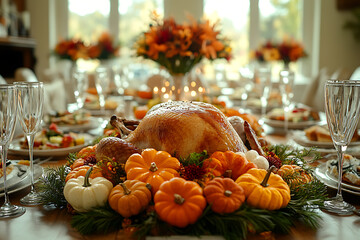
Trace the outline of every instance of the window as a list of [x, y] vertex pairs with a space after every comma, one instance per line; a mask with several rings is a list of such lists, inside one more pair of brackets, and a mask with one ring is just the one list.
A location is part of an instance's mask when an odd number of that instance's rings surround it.
[[105, 31], [108, 31], [108, 22], [110, 10], [110, 1], [86, 0], [68, 0], [69, 16], [69, 23], [68, 21], [69, 30], [68, 37], [80, 38], [87, 43], [96, 41], [100, 34]]

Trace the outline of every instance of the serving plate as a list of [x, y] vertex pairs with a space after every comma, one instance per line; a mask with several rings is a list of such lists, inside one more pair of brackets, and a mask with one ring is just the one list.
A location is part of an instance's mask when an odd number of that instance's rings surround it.
[[[312, 121], [293, 122], [288, 122], [288, 129], [303, 129], [307, 128], [311, 126], [320, 124], [321, 123], [320, 119], [319, 121], [310, 120]], [[284, 128], [285, 126], [285, 121], [277, 120], [270, 119], [265, 117], [264, 119], [264, 123], [272, 127], [277, 128]]]
[[[293, 136], [293, 140], [298, 144], [305, 147], [317, 147], [325, 149], [334, 149], [334, 147], [333, 142], [324, 142], [310, 141], [306, 136], [304, 131], [294, 131], [292, 132]], [[356, 142], [351, 142], [348, 147], [356, 147], [360, 146], [360, 141], [354, 141]]]
[[[10, 194], [21, 190], [25, 188], [30, 186], [30, 167], [26, 165], [18, 164], [18, 161], [11, 160], [13, 161], [11, 161], [14, 166], [13, 172], [16, 168], [20, 171], [25, 173], [24, 174], [20, 174], [20, 176], [16, 175], [17, 176], [10, 181], [10, 179], [7, 179], [8, 194]], [[41, 177], [43, 173], [43, 169], [40, 165], [34, 164], [34, 179], [35, 181]], [[0, 197], [4, 197], [4, 192], [3, 185], [0, 191]]]
[[[49, 156], [56, 157], [65, 156], [69, 154], [69, 153], [76, 152], [89, 145], [92, 143], [93, 138], [91, 135], [87, 134], [79, 134], [79, 136], [84, 136], [85, 140], [85, 144], [78, 145], [71, 147], [66, 148], [48, 149], [41, 150], [39, 149], [34, 149], [33, 152], [33, 156], [36, 157], [51, 157]], [[28, 156], [30, 152], [26, 149], [21, 148], [21, 144], [22, 138], [17, 138], [12, 141], [9, 146], [8, 153], [11, 154], [24, 156]]]
[[98, 118], [92, 117], [90, 117], [89, 122], [82, 124], [76, 124], [72, 125], [68, 124], [59, 124], [57, 125], [59, 129], [65, 132], [71, 132], [69, 131], [76, 132], [81, 132], [86, 131], [97, 128], [100, 126], [100, 122]]
[[[346, 183], [347, 182], [342, 182], [342, 186], [349, 189], [360, 192], [360, 187]], [[332, 175], [328, 169], [326, 169], [325, 173], [327, 177], [335, 182], [337, 182], [337, 178], [333, 175]]]
[[[325, 162], [316, 167], [314, 171], [314, 175], [322, 182], [329, 187], [335, 189], [337, 189], [337, 181], [334, 180], [328, 176], [327, 171], [326, 162]], [[360, 196], [360, 191], [355, 190], [344, 187], [343, 189], [342, 187], [342, 191], [350, 193], [355, 195]], [[344, 186], [343, 182], [342, 185], [343, 186]]]

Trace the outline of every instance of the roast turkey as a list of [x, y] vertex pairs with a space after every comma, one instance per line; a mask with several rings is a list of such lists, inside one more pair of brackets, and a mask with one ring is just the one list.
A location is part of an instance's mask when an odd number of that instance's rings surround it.
[[190, 153], [206, 151], [211, 154], [216, 151], [225, 151], [230, 150], [236, 152], [246, 152], [247, 150], [239, 136], [222, 112], [211, 104], [200, 102], [173, 101], [159, 104], [150, 109], [144, 118], [133, 132], [127, 129], [120, 118], [113, 116], [110, 123], [115, 127], [121, 130], [123, 139], [127, 144], [127, 148], [131, 145], [138, 149], [152, 148], [169, 152], [171, 154], [178, 157], [187, 157]]

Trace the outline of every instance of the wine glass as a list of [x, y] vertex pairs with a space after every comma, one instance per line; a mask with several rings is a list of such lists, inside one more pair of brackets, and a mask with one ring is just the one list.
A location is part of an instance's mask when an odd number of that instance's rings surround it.
[[360, 111], [360, 81], [342, 80], [327, 80], [325, 86], [325, 105], [327, 122], [333, 143], [338, 153], [338, 188], [336, 197], [324, 202], [324, 207], [327, 211], [341, 215], [351, 215], [355, 207], [344, 201], [342, 197], [342, 187], [343, 159], [343, 155], [347, 148], [350, 142], [358, 123]]
[[95, 81], [96, 89], [98, 93], [99, 97], [99, 101], [100, 107], [102, 113], [105, 114], [105, 103], [110, 82], [110, 75], [108, 69], [104, 67], [98, 67], [95, 72]]
[[9, 199], [7, 186], [6, 179], [6, 165], [7, 153], [8, 145], [13, 135], [15, 126], [16, 118], [16, 111], [17, 107], [16, 96], [16, 89], [14, 85], [0, 85], [0, 145], [2, 165], [3, 170], [4, 190], [4, 203], [0, 209], [0, 218], [3, 218], [20, 216], [25, 213], [26, 209], [21, 206], [12, 205]]
[[257, 80], [255, 87], [258, 86], [260, 91], [261, 111], [261, 116], [260, 123], [263, 124], [267, 109], [268, 101], [270, 95], [271, 89], [271, 68], [267, 66], [262, 66], [257, 69], [257, 75], [256, 82]]
[[31, 189], [30, 193], [21, 199], [20, 198], [20, 202], [25, 205], [37, 205], [41, 204], [41, 199], [35, 188], [34, 183], [33, 151], [34, 139], [35, 135], [41, 127], [43, 108], [43, 104], [44, 90], [42, 82], [16, 82], [18, 102], [18, 118], [24, 132], [26, 136], [29, 148], [29, 155], [31, 176], [30, 181], [31, 185]]
[[294, 72], [286, 70], [282, 70], [284, 71], [280, 71], [280, 75], [279, 82], [280, 92], [282, 96], [282, 101], [284, 112], [284, 126], [285, 134], [289, 133], [288, 132], [289, 114], [291, 107], [294, 94], [293, 90], [295, 77]]
[[87, 90], [89, 86], [88, 79], [87, 71], [83, 69], [75, 68], [73, 71], [72, 75], [74, 82], [74, 94], [76, 99], [77, 105], [78, 110], [81, 110], [83, 107], [85, 102], [86, 94], [86, 90]]

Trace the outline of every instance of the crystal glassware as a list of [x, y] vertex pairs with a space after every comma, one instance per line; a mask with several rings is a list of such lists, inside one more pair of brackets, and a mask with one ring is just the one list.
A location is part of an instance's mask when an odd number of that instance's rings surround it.
[[33, 152], [34, 138], [36, 133], [40, 130], [41, 126], [43, 110], [44, 93], [43, 82], [16, 82], [18, 102], [18, 118], [23, 130], [27, 140], [29, 149], [29, 154], [31, 177], [30, 176], [31, 189], [30, 193], [21, 199], [20, 198], [20, 202], [25, 205], [37, 205], [41, 204], [41, 199], [36, 190], [34, 184]]
[[107, 94], [110, 83], [110, 76], [108, 68], [104, 67], [98, 67], [95, 72], [95, 81], [96, 89], [98, 93], [99, 99], [100, 109], [103, 114], [105, 114], [105, 106]]
[[279, 74], [279, 84], [280, 92], [282, 97], [282, 101], [284, 112], [284, 129], [286, 134], [288, 133], [289, 113], [291, 109], [292, 101], [294, 94], [293, 90], [294, 86], [295, 77], [294, 72], [293, 72], [289, 70], [281, 70]]
[[3, 218], [20, 216], [25, 213], [26, 209], [21, 206], [12, 205], [9, 199], [6, 178], [7, 177], [6, 172], [7, 168], [6, 164], [8, 144], [10, 142], [14, 132], [16, 120], [17, 99], [16, 98], [16, 89], [14, 85], [0, 85], [0, 145], [3, 174], [4, 186], [4, 203], [0, 209], [0, 218]]
[[324, 210], [341, 215], [351, 215], [356, 208], [343, 200], [342, 193], [342, 179], [344, 154], [350, 142], [358, 123], [360, 111], [360, 81], [342, 80], [327, 80], [325, 86], [325, 105], [327, 122], [333, 143], [338, 153], [338, 184], [337, 195], [330, 200], [324, 202]]
[[270, 95], [271, 89], [271, 69], [270, 67], [266, 65], [267, 66], [261, 66], [257, 69], [255, 81], [255, 88], [258, 87], [260, 96], [261, 106], [261, 118], [259, 122], [262, 124], [264, 123], [264, 119], [266, 115], [268, 104], [268, 100]]
[[74, 84], [74, 94], [76, 99], [77, 105], [78, 110], [81, 110], [83, 108], [85, 101], [86, 96], [86, 92], [89, 86], [88, 80], [88, 76], [87, 71], [83, 69], [75, 68], [72, 73], [73, 80]]

